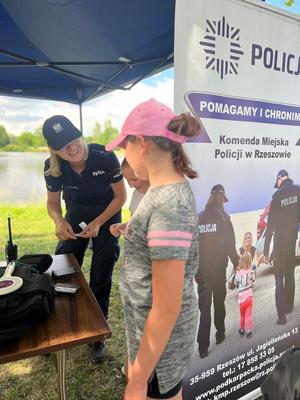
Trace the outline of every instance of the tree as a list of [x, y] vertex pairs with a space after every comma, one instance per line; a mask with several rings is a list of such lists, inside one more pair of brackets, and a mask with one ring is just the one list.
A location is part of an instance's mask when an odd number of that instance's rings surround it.
[[43, 146], [47, 145], [46, 144], [46, 142], [43, 136], [41, 127], [39, 127], [33, 132], [22, 132], [16, 139], [16, 143], [21, 146], [26, 148], [29, 147], [35, 148]]
[[31, 132], [22, 132], [17, 138], [17, 144], [26, 147], [33, 147], [34, 143], [34, 134]]
[[43, 135], [42, 131], [42, 127], [38, 127], [34, 132], [35, 140], [34, 139], [35, 145], [36, 147], [40, 147], [47, 146], [47, 143]]
[[285, 5], [290, 7], [294, 5], [295, 5], [295, 0], [286, 0], [285, 3]]
[[17, 137], [15, 135], [11, 134], [9, 134], [10, 145], [11, 144], [16, 144], [17, 142]]
[[104, 130], [102, 130], [101, 126], [97, 121], [96, 123], [93, 132], [93, 134], [90, 141], [95, 143], [99, 143], [103, 145], [106, 145], [116, 138], [118, 135], [118, 129], [113, 127], [110, 120], [106, 120], [104, 123]]
[[0, 125], [0, 147], [3, 147], [9, 144], [10, 143], [10, 139], [8, 134], [4, 126]]
[[108, 120], [104, 122], [104, 131], [101, 133], [100, 138], [100, 143], [104, 145], [106, 145], [116, 138], [118, 135], [119, 134], [118, 129], [112, 127], [111, 123], [112, 122]]
[[89, 143], [100, 143], [101, 131], [101, 126], [99, 122], [96, 122], [93, 131], [92, 136], [89, 136], [85, 137], [86, 142]]

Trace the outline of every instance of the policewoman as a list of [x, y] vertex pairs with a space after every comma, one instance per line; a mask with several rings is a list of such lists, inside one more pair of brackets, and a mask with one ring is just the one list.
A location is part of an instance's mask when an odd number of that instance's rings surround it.
[[[113, 152], [107, 152], [104, 146], [97, 144], [86, 144], [83, 139], [82, 134], [67, 118], [61, 115], [55, 115], [45, 121], [43, 127], [43, 134], [49, 147], [50, 157], [45, 162], [44, 173], [47, 189], [47, 205], [48, 213], [54, 222], [56, 235], [59, 240], [54, 254], [62, 254], [73, 253], [81, 267], [85, 252], [90, 238], [92, 238], [92, 258], [90, 272], [90, 286], [106, 318], [108, 317], [108, 311], [113, 267], [119, 256], [119, 248], [118, 239], [112, 235], [109, 230], [110, 225], [121, 221], [121, 208], [126, 199], [126, 193], [118, 159]], [[105, 342], [97, 342], [90, 346], [90, 355], [92, 362], [99, 362], [106, 356]], [[61, 199], [65, 200], [66, 213], [63, 217]], [[83, 228], [79, 226], [83, 221], [87, 225]]]
[[287, 323], [286, 315], [292, 311], [294, 306], [295, 284], [294, 270], [295, 268], [295, 248], [298, 231], [298, 225], [300, 221], [300, 186], [294, 185], [286, 170], [283, 169], [278, 172], [274, 186], [277, 190], [272, 197], [265, 236], [264, 253], [265, 261], [270, 261], [269, 252], [271, 239], [274, 233], [273, 250], [273, 267], [275, 279], [275, 300], [278, 317], [277, 324], [282, 325]]
[[221, 184], [217, 184], [211, 190], [210, 196], [204, 210], [199, 215], [199, 269], [196, 276], [196, 280], [198, 285], [198, 294], [200, 314], [199, 328], [197, 338], [200, 357], [203, 358], [207, 356], [210, 343], [211, 315], [211, 305], [213, 300], [214, 310], [214, 322], [216, 330], [216, 344], [221, 343], [225, 338], [225, 322], [226, 270], [229, 257], [235, 269], [238, 265], [239, 259], [235, 246], [235, 236], [230, 217], [224, 210], [224, 202], [228, 202], [224, 188]]

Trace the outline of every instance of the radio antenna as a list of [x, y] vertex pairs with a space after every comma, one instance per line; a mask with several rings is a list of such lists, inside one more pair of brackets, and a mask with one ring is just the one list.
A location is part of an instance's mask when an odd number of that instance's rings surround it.
[[11, 245], [12, 241], [12, 237], [11, 226], [11, 221], [9, 217], [8, 218], [8, 226], [9, 238], [9, 242]]

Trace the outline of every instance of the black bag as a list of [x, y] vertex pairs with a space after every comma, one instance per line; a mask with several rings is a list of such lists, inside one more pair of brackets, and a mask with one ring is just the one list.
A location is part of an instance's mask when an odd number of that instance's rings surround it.
[[17, 260], [17, 262], [16, 266], [20, 266], [23, 264], [30, 265], [32, 270], [35, 270], [35, 272], [42, 273], [46, 271], [51, 265], [53, 261], [51, 255], [47, 254], [25, 254]]
[[[30, 329], [42, 319], [48, 316], [53, 308], [55, 299], [55, 291], [52, 285], [51, 277], [46, 274], [40, 274], [32, 272], [31, 266], [17, 266], [13, 275], [23, 278], [23, 286], [14, 292], [0, 296], [0, 345], [3, 345], [10, 341], [18, 339], [30, 333]], [[0, 277], [4, 274], [5, 268], [0, 268]]]

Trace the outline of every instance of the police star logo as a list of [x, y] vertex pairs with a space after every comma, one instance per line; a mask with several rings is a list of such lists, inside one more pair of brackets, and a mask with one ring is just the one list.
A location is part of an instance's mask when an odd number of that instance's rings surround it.
[[60, 123], [55, 123], [52, 127], [55, 132], [57, 133], [61, 133], [63, 130], [63, 128]]
[[204, 49], [206, 56], [206, 69], [216, 70], [222, 80], [227, 74], [238, 74], [238, 62], [244, 53], [241, 49], [240, 42], [240, 29], [230, 26], [223, 16], [220, 20], [216, 21], [206, 19], [206, 34], [200, 44]]

